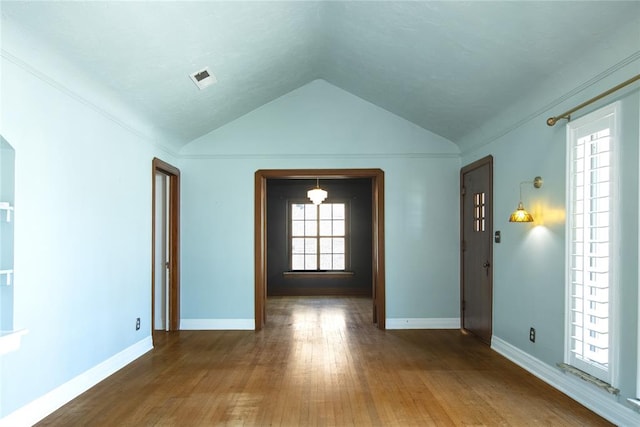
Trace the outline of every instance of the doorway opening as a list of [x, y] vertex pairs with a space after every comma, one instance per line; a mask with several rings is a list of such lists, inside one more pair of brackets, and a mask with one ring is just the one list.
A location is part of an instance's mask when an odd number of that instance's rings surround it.
[[152, 172], [152, 304], [151, 323], [152, 335], [156, 330], [171, 331], [179, 330], [180, 284], [179, 229], [180, 213], [179, 209], [180, 195], [180, 171], [175, 167], [157, 158], [153, 158]]
[[308, 170], [258, 170], [255, 174], [255, 258], [254, 266], [255, 276], [255, 329], [260, 330], [265, 326], [267, 319], [266, 313], [267, 283], [267, 179], [334, 179], [367, 178], [371, 180], [372, 238], [371, 252], [372, 278], [372, 319], [379, 329], [385, 329], [385, 299], [384, 236], [384, 172], [379, 169], [310, 169]]

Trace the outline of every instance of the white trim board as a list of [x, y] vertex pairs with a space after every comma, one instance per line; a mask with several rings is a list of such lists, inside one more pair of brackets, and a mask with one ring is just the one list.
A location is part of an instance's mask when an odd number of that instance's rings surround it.
[[460, 329], [460, 318], [386, 318], [386, 329]]
[[255, 330], [255, 323], [254, 319], [181, 319], [180, 324], [180, 329], [183, 330]]
[[13, 412], [0, 420], [0, 427], [12, 427], [31, 426], [52, 413], [59, 408], [122, 368], [149, 351], [153, 349], [152, 338], [148, 337], [136, 343], [102, 362], [42, 396]]
[[500, 354], [573, 399], [604, 418], [617, 425], [624, 426], [640, 426], [640, 414], [624, 404], [619, 402], [615, 396], [555, 367], [551, 366], [497, 337], [492, 336], [491, 348]]

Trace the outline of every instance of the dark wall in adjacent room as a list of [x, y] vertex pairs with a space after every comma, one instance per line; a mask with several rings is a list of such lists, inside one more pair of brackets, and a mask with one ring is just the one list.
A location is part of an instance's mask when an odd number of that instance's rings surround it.
[[306, 191], [316, 186], [316, 180], [288, 179], [268, 179], [267, 187], [267, 295], [372, 295], [372, 184], [369, 178], [358, 179], [320, 179], [320, 187], [329, 192], [325, 203], [338, 202], [347, 202], [349, 206], [348, 228], [350, 232], [349, 254], [350, 264], [348, 271], [354, 273], [347, 277], [285, 277], [284, 273], [289, 271], [289, 245], [287, 233], [288, 219], [288, 201], [308, 202]]

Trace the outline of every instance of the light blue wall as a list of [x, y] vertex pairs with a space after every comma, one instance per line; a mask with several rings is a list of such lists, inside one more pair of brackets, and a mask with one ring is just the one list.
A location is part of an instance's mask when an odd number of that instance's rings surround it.
[[254, 173], [260, 169], [326, 168], [381, 168], [385, 173], [386, 300], [388, 318], [459, 318], [458, 206], [459, 154], [454, 144], [339, 89], [322, 80], [316, 80], [185, 146], [181, 153], [182, 183], [182, 319], [254, 319], [253, 227]]
[[[494, 228], [502, 232], [502, 243], [494, 245], [494, 336], [553, 368], [564, 359], [565, 265], [566, 121], [561, 121], [553, 128], [545, 124], [547, 118], [561, 113], [629, 78], [640, 73], [640, 24], [616, 35], [609, 46], [616, 46], [615, 50], [590, 52], [556, 73], [546, 86], [531, 89], [531, 93], [477, 132], [467, 137], [465, 142], [470, 148], [463, 152], [462, 164], [467, 164], [488, 154], [494, 155]], [[615, 100], [622, 101], [622, 124], [620, 154], [620, 187], [622, 218], [618, 226], [622, 231], [619, 248], [622, 255], [620, 277], [620, 298], [616, 309], [621, 321], [619, 374], [621, 395], [616, 400], [625, 406], [627, 397], [636, 397], [638, 318], [638, 163], [640, 90], [636, 84], [574, 114], [574, 119]], [[544, 178], [544, 186], [536, 191], [531, 184], [523, 187], [523, 202], [537, 220], [532, 224], [512, 224], [508, 222], [509, 215], [517, 206], [520, 181], [531, 181], [538, 175]], [[528, 339], [529, 327], [536, 327], [536, 343], [531, 343]], [[611, 397], [603, 392], [602, 401], [608, 401]]]
[[[151, 159], [160, 153], [148, 140], [117, 119], [119, 104], [108, 97], [102, 97], [103, 105], [82, 96], [86, 93], [93, 97], [104, 92], [103, 88], [91, 86], [91, 81], [55, 59], [52, 51], [45, 51], [51, 62], [44, 61], [41, 43], [33, 44], [24, 39], [11, 43], [12, 37], [3, 26], [0, 133], [15, 149], [15, 232], [14, 329], [28, 329], [19, 350], [0, 356], [0, 417], [8, 414], [150, 336], [151, 178]], [[143, 321], [141, 330], [135, 331], [135, 320], [139, 316]], [[83, 82], [80, 91], [73, 81]]]
[[[151, 159], [156, 155], [182, 168], [182, 319], [253, 319], [253, 176], [257, 169], [318, 168], [379, 168], [385, 171], [385, 200], [387, 319], [421, 318], [436, 319], [459, 317], [459, 270], [458, 175], [460, 166], [492, 153], [495, 160], [495, 228], [502, 231], [504, 242], [494, 247], [494, 335], [552, 367], [562, 359], [564, 327], [564, 249], [565, 159], [563, 126], [545, 127], [546, 117], [570, 107], [639, 72], [636, 32], [611, 43], [611, 52], [589, 52], [584, 61], [523, 99], [520, 104], [461, 141], [463, 158], [453, 143], [411, 124], [319, 79], [187, 145], [176, 159], [150, 143], [164, 139], [108, 91], [60, 61], [44, 44], [8, 33], [3, 20], [0, 134], [16, 148], [15, 328], [29, 328], [19, 351], [0, 357], [0, 418], [150, 336], [150, 319]], [[624, 222], [622, 289], [622, 397], [635, 394], [638, 323], [638, 215], [627, 212]], [[627, 142], [623, 150], [624, 212], [638, 206], [638, 161], [639, 97], [637, 88], [622, 93]], [[536, 225], [510, 225], [506, 219], [517, 203], [518, 183], [538, 175], [546, 179], [543, 189], [525, 188], [524, 201], [537, 218]], [[531, 345], [527, 338], [530, 325], [538, 330], [537, 342]], [[143, 319], [142, 330], [135, 332], [135, 317]]]

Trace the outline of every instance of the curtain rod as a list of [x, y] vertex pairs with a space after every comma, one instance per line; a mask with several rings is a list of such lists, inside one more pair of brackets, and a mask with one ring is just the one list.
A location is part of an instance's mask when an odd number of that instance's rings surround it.
[[558, 120], [563, 119], [570, 120], [570, 115], [574, 112], [581, 109], [586, 106], [602, 98], [607, 96], [612, 93], [640, 79], [640, 73], [626, 81], [606, 91], [571, 109], [557, 116], [548, 118], [546, 122], [548, 126], [554, 126]]

